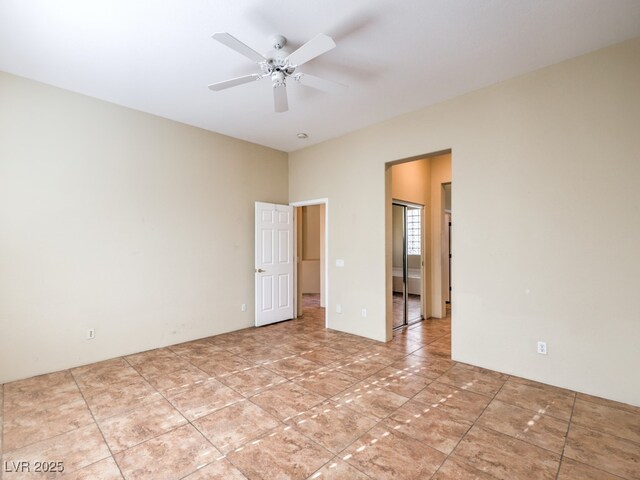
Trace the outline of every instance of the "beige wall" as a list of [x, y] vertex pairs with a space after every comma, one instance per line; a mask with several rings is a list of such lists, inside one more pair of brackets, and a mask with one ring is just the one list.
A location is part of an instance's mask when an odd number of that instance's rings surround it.
[[396, 164], [391, 167], [392, 179], [392, 186], [391, 191], [392, 199], [424, 205], [428, 205], [430, 201], [431, 179], [431, 159], [425, 158], [403, 163]]
[[452, 173], [451, 154], [436, 156], [430, 159], [431, 167], [431, 192], [430, 209], [431, 263], [431, 291], [432, 305], [431, 316], [442, 319], [446, 314], [445, 302], [447, 297], [445, 283], [446, 276], [445, 269], [448, 264], [444, 257], [445, 251], [443, 244], [445, 240], [444, 221], [444, 208], [445, 196], [443, 184], [450, 182]]
[[[287, 204], [287, 154], [5, 74], [0, 74], [0, 383], [16, 379], [253, 325], [254, 305], [254, 200]], [[86, 329], [94, 327], [96, 339], [86, 341]], [[248, 311], [240, 312], [243, 302]]]
[[302, 214], [302, 258], [300, 264], [301, 285], [302, 293], [316, 294], [320, 293], [320, 283], [321, 279], [320, 266], [320, 205], [301, 206]]
[[302, 256], [303, 260], [319, 260], [320, 256], [320, 205], [312, 205], [302, 207], [303, 248], [302, 251]]
[[[453, 279], [453, 359], [577, 390], [640, 405], [640, 376], [629, 374], [639, 362], [640, 298], [636, 292], [639, 280], [640, 196], [640, 38], [556, 65], [293, 153], [289, 155], [290, 200], [328, 197], [331, 207], [329, 222], [329, 285], [328, 326], [381, 340], [388, 338], [386, 288], [390, 289], [385, 271], [391, 264], [390, 207], [384, 194], [391, 182], [385, 171], [386, 162], [452, 149], [455, 220]], [[548, 356], [536, 355], [536, 341], [548, 341]], [[345, 268], [335, 268], [335, 258], [345, 259]], [[363, 306], [369, 310], [367, 319], [357, 314]], [[335, 314], [336, 303], [342, 304], [343, 314]]]

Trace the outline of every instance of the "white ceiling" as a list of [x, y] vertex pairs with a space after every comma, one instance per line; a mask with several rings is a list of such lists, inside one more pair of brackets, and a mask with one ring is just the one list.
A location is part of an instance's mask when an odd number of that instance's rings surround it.
[[[207, 0], [0, 0], [0, 70], [217, 132], [286, 151], [292, 151], [547, 65], [640, 35], [640, 0]], [[303, 66], [299, 70], [350, 85], [347, 93], [336, 95], [317, 91], [289, 82], [289, 112], [274, 113], [270, 81], [263, 80], [220, 92], [208, 91], [207, 84], [258, 71], [254, 63], [210, 38], [215, 31], [227, 31], [260, 52], [270, 51], [268, 36], [276, 32], [285, 35], [294, 49], [321, 32], [333, 37], [338, 47]], [[307, 140], [296, 139], [298, 131], [310, 134]]]

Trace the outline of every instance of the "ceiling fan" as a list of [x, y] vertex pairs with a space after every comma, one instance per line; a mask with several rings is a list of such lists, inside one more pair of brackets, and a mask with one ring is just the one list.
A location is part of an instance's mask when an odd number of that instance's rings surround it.
[[261, 73], [247, 75], [211, 84], [208, 88], [214, 91], [218, 91], [269, 77], [273, 83], [274, 107], [276, 112], [284, 112], [288, 110], [288, 100], [286, 90], [286, 83], [289, 78], [305, 86], [328, 92], [340, 92], [347, 88], [345, 85], [324, 79], [297, 71], [299, 66], [336, 47], [335, 43], [332, 38], [324, 34], [319, 34], [290, 54], [284, 48], [288, 40], [283, 35], [274, 35], [270, 39], [274, 50], [262, 55], [228, 33], [219, 31], [211, 36], [216, 40], [257, 63], [260, 69]]

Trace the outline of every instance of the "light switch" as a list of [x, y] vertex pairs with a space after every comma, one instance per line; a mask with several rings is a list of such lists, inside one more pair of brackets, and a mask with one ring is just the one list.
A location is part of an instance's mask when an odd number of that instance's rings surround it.
[[343, 259], [336, 259], [336, 267], [344, 267], [345, 263]]

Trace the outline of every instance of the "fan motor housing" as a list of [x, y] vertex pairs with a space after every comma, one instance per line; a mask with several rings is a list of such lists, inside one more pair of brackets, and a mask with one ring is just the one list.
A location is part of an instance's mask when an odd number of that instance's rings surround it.
[[279, 50], [283, 48], [286, 45], [287, 41], [286, 37], [282, 35], [278, 34], [273, 34], [269, 39], [274, 49]]

